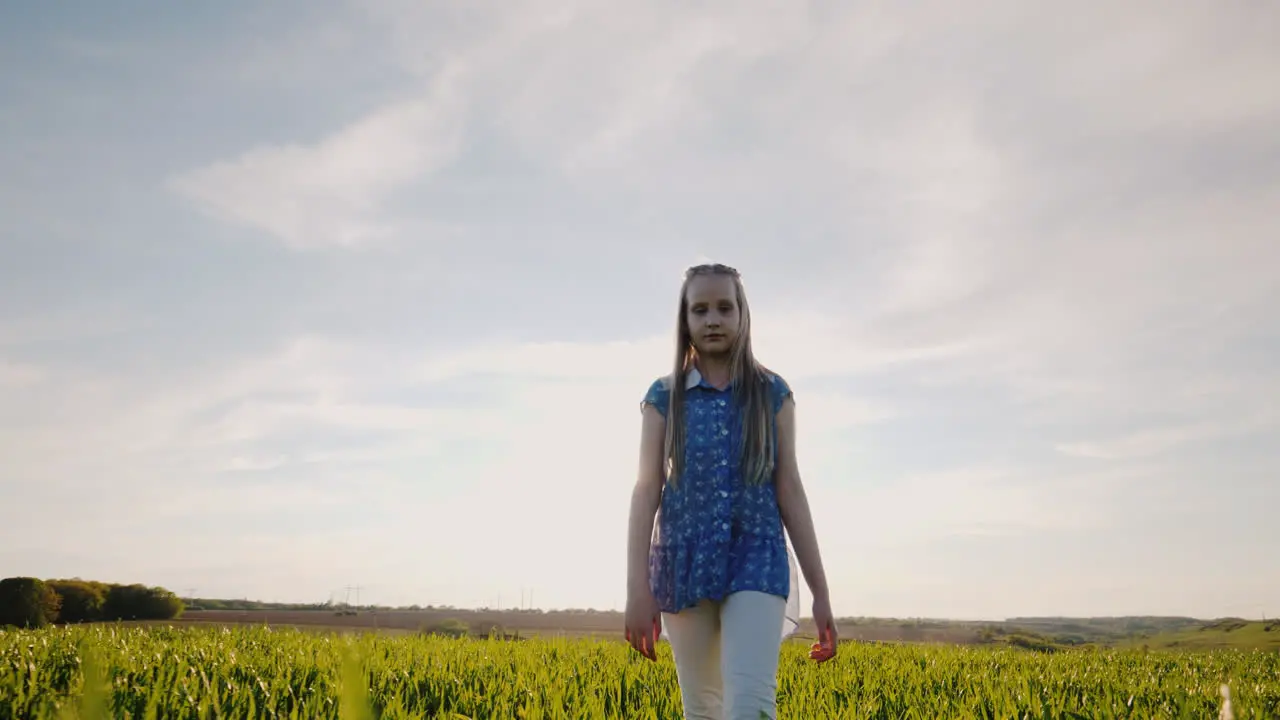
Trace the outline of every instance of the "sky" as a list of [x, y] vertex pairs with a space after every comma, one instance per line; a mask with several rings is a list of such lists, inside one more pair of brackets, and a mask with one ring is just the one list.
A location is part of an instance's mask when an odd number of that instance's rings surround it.
[[622, 610], [626, 599], [626, 537], [644, 390], [669, 369], [683, 268], [710, 259], [741, 269], [753, 312], [755, 351], [796, 390], [799, 461], [837, 615], [1000, 619], [1009, 616], [1159, 614], [1265, 617], [1280, 614], [1280, 482], [1280, 239], [1280, 6], [1270, 3], [1079, 2], [1058, 13], [1007, 0], [959, 4], [756, 0], [732, 3], [302, 1], [159, 6], [121, 3], [9, 3], [0, 8], [0, 527], [0, 574], [154, 584], [196, 596], [306, 602], [343, 599], [350, 585], [369, 603]]

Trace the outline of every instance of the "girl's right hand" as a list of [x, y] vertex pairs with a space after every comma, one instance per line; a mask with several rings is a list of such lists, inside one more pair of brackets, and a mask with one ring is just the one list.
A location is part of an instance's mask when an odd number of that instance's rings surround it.
[[656, 662], [656, 643], [661, 630], [660, 609], [649, 588], [629, 592], [625, 614], [625, 636], [630, 645], [643, 656]]

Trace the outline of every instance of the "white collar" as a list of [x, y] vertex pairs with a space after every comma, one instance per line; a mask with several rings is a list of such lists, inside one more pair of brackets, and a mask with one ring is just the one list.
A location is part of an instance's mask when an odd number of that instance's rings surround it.
[[702, 378], [700, 372], [696, 367], [692, 367], [686, 374], [685, 389], [688, 390], [694, 388], [701, 382]]

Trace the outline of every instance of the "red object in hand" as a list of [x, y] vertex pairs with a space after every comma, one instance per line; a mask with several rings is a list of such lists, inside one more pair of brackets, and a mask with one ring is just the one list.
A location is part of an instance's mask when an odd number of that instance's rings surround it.
[[835, 645], [831, 638], [830, 631], [826, 629], [825, 633], [820, 633], [820, 640], [812, 644], [809, 653], [810, 659], [820, 663], [824, 662], [832, 658], [836, 653]]
[[656, 618], [650, 631], [647, 635], [636, 637], [633, 638], [630, 628], [626, 629], [625, 633], [626, 641], [643, 656], [653, 661], [657, 661], [657, 643], [660, 632], [660, 622]]

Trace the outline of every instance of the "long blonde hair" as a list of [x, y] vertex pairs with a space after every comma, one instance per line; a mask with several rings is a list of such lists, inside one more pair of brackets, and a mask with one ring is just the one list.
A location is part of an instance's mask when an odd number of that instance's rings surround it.
[[770, 395], [770, 371], [756, 360], [751, 343], [749, 306], [739, 272], [734, 268], [718, 264], [706, 264], [689, 268], [680, 289], [674, 363], [670, 383], [670, 397], [666, 422], [665, 456], [670, 481], [675, 484], [684, 470], [686, 432], [683, 401], [686, 393], [685, 375], [694, 367], [697, 357], [687, 319], [688, 306], [687, 291], [693, 277], [709, 275], [729, 276], [733, 280], [740, 317], [739, 331], [730, 352], [730, 367], [734, 398], [742, 410], [742, 472], [745, 482], [758, 485], [772, 479], [775, 461], [776, 441]]

